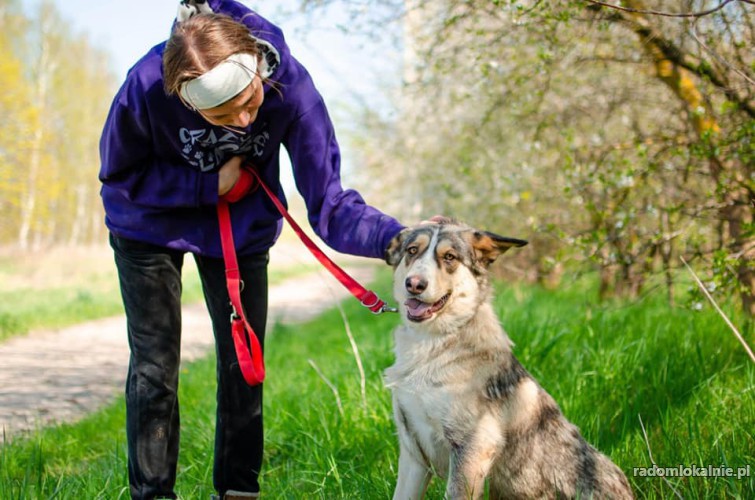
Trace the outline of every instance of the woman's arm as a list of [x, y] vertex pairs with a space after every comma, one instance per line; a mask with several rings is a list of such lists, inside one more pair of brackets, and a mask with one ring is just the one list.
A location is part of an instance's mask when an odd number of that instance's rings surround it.
[[350, 189], [343, 190], [340, 177], [340, 153], [332, 123], [324, 103], [321, 99], [312, 107], [303, 113], [293, 122], [284, 138], [284, 144], [290, 155], [297, 187], [306, 202], [310, 224], [318, 235], [331, 247], [341, 252], [369, 257], [382, 258], [389, 242], [403, 227], [399, 222], [367, 204], [358, 192]]

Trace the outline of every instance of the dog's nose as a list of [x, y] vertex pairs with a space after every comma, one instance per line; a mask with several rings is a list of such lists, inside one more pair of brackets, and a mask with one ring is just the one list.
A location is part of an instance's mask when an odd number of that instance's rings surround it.
[[406, 278], [405, 283], [406, 288], [409, 293], [417, 295], [422, 293], [426, 289], [428, 284], [427, 280], [421, 277], [417, 276], [411, 276]]

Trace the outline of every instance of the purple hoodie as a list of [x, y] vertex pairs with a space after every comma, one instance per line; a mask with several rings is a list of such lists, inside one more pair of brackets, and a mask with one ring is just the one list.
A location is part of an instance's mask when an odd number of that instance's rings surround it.
[[[282, 143], [290, 157], [298, 190], [304, 198], [311, 227], [329, 246], [341, 252], [357, 255], [382, 258], [390, 240], [403, 226], [396, 220], [367, 205], [356, 191], [343, 189], [340, 180], [340, 154], [333, 127], [324, 103], [305, 68], [290, 53], [280, 29], [238, 2], [225, 0], [208, 0], [213, 11], [228, 15], [248, 26], [252, 35], [268, 47], [266, 58], [272, 71], [270, 78], [276, 89], [265, 83], [265, 99], [256, 119], [242, 135], [209, 124], [197, 113], [185, 107], [177, 96], [166, 96], [163, 87], [162, 56], [165, 43], [155, 46], [130, 70], [111, 107], [100, 142], [102, 195], [108, 229], [117, 236], [214, 257], [222, 257], [216, 209], [218, 198], [218, 170], [231, 156], [244, 155], [255, 165], [265, 181], [285, 204], [285, 198], [279, 180], [279, 151]], [[281, 229], [281, 216], [261, 189], [230, 206], [236, 249], [240, 255], [265, 252], [273, 245]]]

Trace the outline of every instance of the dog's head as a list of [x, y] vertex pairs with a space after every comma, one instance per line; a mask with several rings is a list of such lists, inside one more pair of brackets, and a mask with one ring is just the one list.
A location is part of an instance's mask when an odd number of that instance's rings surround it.
[[391, 242], [386, 252], [386, 262], [394, 267], [394, 296], [407, 320], [415, 324], [421, 323], [429, 325], [440, 322], [439, 328], [445, 330], [444, 326], [468, 321], [489, 295], [488, 268], [499, 256], [510, 248], [525, 246], [526, 241], [500, 236], [486, 231], [478, 230], [450, 219], [444, 219], [437, 222], [425, 223], [402, 230]]

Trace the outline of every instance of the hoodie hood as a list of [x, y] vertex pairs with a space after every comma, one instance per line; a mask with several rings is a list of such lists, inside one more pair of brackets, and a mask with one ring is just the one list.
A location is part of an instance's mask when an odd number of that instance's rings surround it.
[[273, 77], [276, 72], [283, 62], [284, 55], [287, 59], [289, 55], [282, 31], [277, 27], [238, 2], [225, 0], [183, 0], [179, 4], [174, 24], [186, 21], [194, 15], [212, 13], [226, 14], [249, 28], [251, 37], [255, 40], [262, 56], [259, 68], [260, 75], [265, 79]]

